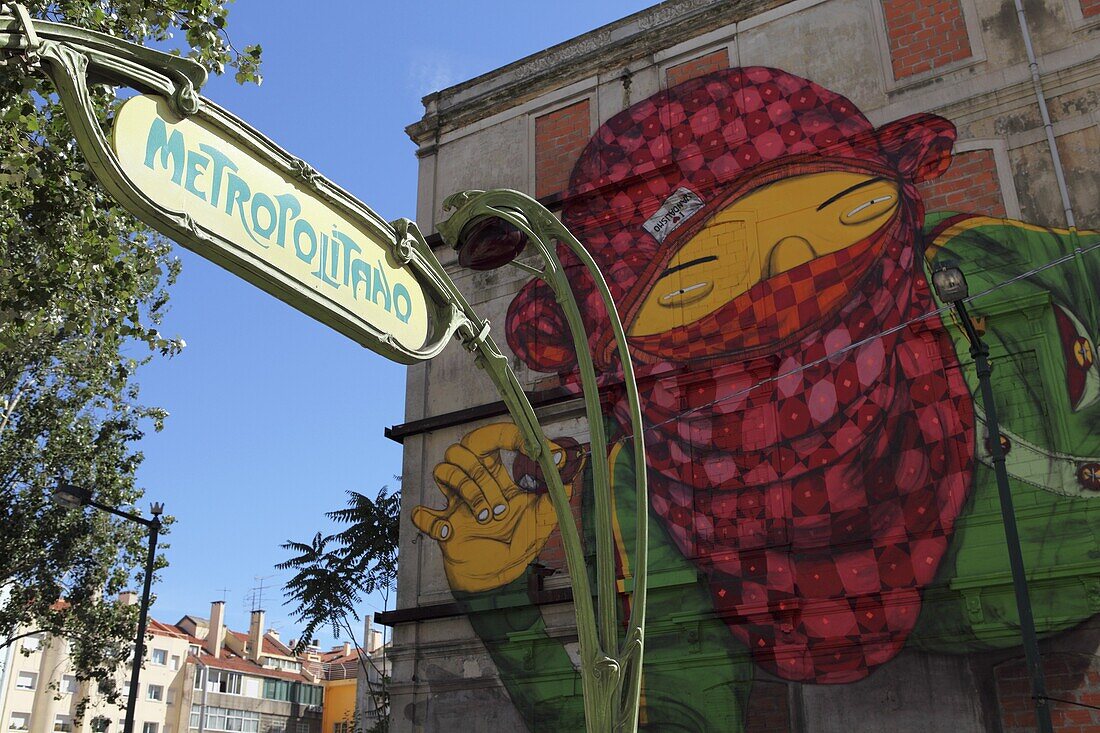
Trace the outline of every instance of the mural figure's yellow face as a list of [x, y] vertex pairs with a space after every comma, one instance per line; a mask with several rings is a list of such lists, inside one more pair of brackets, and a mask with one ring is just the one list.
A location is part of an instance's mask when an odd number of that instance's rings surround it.
[[885, 225], [898, 205], [899, 189], [894, 181], [864, 174], [835, 171], [789, 177], [755, 190], [731, 203], [679, 249], [646, 297], [630, 330], [632, 336], [654, 335], [694, 322], [725, 305], [758, 282], [861, 241]]

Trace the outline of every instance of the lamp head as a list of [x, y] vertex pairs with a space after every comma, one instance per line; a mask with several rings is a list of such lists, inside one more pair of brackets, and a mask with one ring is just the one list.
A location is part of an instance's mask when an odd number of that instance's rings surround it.
[[969, 292], [967, 282], [961, 269], [954, 263], [945, 262], [932, 273], [932, 283], [940, 300], [946, 303], [954, 304], [968, 297]]
[[163, 502], [152, 502], [150, 512], [155, 517], [159, 517], [163, 513], [164, 507]]
[[83, 487], [79, 487], [65, 481], [59, 481], [53, 490], [52, 497], [54, 502], [64, 507], [71, 509], [77, 509], [87, 504], [91, 498], [91, 490]]
[[527, 243], [527, 235], [508, 221], [492, 216], [487, 216], [470, 221], [462, 230], [458, 238], [458, 261], [460, 265], [475, 270], [484, 271], [496, 269], [513, 261], [523, 250]]

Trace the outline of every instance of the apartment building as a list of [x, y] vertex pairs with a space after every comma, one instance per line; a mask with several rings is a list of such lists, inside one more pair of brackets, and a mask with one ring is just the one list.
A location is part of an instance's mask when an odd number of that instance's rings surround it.
[[323, 680], [324, 692], [323, 733], [369, 733], [388, 713], [385, 692], [385, 678], [389, 677], [388, 652], [382, 632], [372, 628], [369, 617], [365, 623], [363, 648], [347, 642], [330, 650], [309, 655], [316, 658]]
[[[165, 733], [239, 731], [243, 733], [320, 733], [324, 691], [321, 676], [271, 630], [264, 631], [264, 610], [253, 611], [248, 632], [238, 632], [225, 627], [225, 602], [212, 602], [209, 618], [187, 615], [172, 625], [150, 618], [145, 663], [141, 674], [135, 730], [141, 733]], [[67, 642], [36, 633], [21, 640], [6, 661], [0, 697], [0, 733], [15, 731], [75, 733], [115, 732], [123, 730], [125, 698], [129, 685], [129, 669], [120, 670], [114, 682], [123, 695], [117, 702], [110, 702], [96, 684], [78, 681], [70, 663]], [[122, 594], [120, 602], [135, 603], [135, 594]], [[84, 714], [77, 714], [84, 701]]]
[[[117, 703], [109, 702], [97, 683], [79, 680], [70, 664], [69, 645], [65, 640], [41, 634], [32, 634], [14, 644], [9, 655], [0, 713], [0, 731], [57, 731], [63, 733], [122, 730], [126, 695], [129, 687], [129, 668], [120, 671], [114, 682], [121, 695]], [[175, 733], [182, 730], [180, 704], [186, 683], [187, 638], [180, 630], [150, 619], [145, 662], [140, 681], [135, 730], [141, 733]], [[137, 603], [137, 594], [123, 593], [119, 600], [124, 603]], [[84, 706], [83, 714], [79, 714], [82, 702]]]
[[282, 642], [277, 632], [263, 630], [265, 615], [263, 610], [252, 611], [248, 633], [232, 631], [225, 626], [225, 603], [218, 601], [211, 604], [209, 619], [188, 615], [181, 619], [175, 626], [187, 635], [189, 643], [187, 674], [190, 682], [184, 695], [184, 704], [188, 711], [188, 729], [200, 731], [241, 731], [245, 733], [320, 733], [323, 693], [320, 675], [311, 670], [306, 659], [295, 654], [292, 648]]

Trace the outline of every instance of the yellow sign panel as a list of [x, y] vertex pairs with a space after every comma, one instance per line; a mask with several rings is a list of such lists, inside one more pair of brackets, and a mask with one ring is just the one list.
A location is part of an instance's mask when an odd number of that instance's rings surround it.
[[407, 350], [421, 349], [428, 337], [430, 316], [424, 291], [413, 275], [394, 260], [389, 249], [395, 238], [385, 222], [357, 222], [325, 201], [317, 192], [218, 131], [200, 117], [180, 118], [173, 114], [164, 98], [145, 94], [126, 101], [117, 113], [110, 141], [122, 168], [135, 186], [158, 206], [191, 218], [198, 229], [209, 233], [247, 279], [325, 322], [334, 314], [345, 332], [349, 323], [360, 328], [359, 341], [369, 347], [386, 334]]

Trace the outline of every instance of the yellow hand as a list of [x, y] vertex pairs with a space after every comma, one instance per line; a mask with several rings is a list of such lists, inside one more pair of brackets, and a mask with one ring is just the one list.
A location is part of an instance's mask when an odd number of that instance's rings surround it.
[[[446, 450], [444, 460], [434, 470], [434, 478], [447, 503], [445, 508], [439, 510], [420, 505], [413, 508], [411, 520], [417, 528], [437, 541], [442, 551], [445, 570], [451, 589], [471, 592], [485, 591], [505, 585], [521, 575], [526, 567], [539, 553], [556, 524], [556, 516], [549, 495], [527, 491], [518, 486], [502, 461], [501, 451], [525, 452], [521, 433], [513, 423], [503, 423], [476, 428]], [[559, 472], [565, 466], [568, 452], [556, 443], [550, 443]], [[572, 479], [579, 470], [564, 478], [567, 496], [572, 496]]]

